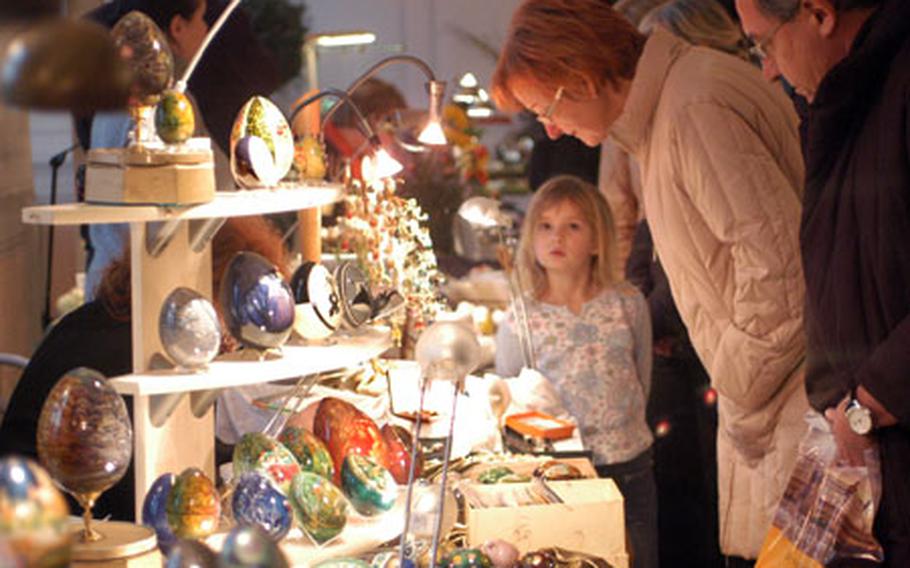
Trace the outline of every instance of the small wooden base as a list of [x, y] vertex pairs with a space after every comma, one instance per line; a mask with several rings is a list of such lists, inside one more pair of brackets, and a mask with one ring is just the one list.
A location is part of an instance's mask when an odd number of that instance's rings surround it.
[[93, 542], [83, 542], [81, 538], [83, 527], [82, 521], [73, 523], [74, 533], [72, 555], [72, 566], [77, 567], [91, 568], [103, 566], [108, 567], [125, 567], [134, 568], [151, 567], [160, 568], [162, 560], [157, 547], [157, 539], [153, 530], [145, 526], [119, 521], [93, 521], [92, 526], [103, 538]]

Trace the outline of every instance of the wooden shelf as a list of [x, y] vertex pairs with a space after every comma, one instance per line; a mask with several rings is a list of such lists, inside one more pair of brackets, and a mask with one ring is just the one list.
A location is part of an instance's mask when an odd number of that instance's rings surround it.
[[272, 189], [258, 189], [227, 192], [216, 192], [215, 200], [200, 205], [188, 206], [110, 205], [78, 203], [26, 207], [22, 211], [22, 222], [30, 224], [65, 225], [129, 222], [142, 222], [201, 219], [255, 215], [314, 208], [333, 203], [339, 200], [343, 193], [343, 185], [323, 183], [311, 185], [282, 186]]
[[287, 344], [283, 346], [281, 355], [272, 359], [230, 360], [217, 360], [212, 362], [204, 372], [155, 371], [126, 375], [111, 379], [112, 386], [121, 394], [147, 396], [235, 387], [298, 377], [347, 367], [378, 356], [392, 346], [390, 330], [384, 327], [368, 327], [356, 331], [353, 335], [339, 334], [333, 344], [319, 345], [299, 345]]

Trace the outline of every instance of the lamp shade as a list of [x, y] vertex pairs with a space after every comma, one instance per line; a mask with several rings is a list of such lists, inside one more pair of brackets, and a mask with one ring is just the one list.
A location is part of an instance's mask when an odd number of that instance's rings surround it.
[[45, 110], [68, 110], [78, 113], [109, 109], [124, 108], [128, 99], [130, 84], [130, 72], [118, 55], [107, 30], [98, 24], [74, 20], [50, 20], [37, 25], [14, 38], [8, 45], [2, 64], [2, 90], [5, 100], [12, 105]]

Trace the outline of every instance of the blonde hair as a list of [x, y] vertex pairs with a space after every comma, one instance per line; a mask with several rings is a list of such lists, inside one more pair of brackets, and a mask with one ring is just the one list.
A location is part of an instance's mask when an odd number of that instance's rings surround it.
[[729, 53], [750, 62], [746, 38], [739, 27], [720, 4], [713, 0], [672, 0], [660, 5], [648, 12], [640, 22], [639, 29], [644, 33], [650, 33], [654, 26], [661, 25], [673, 34], [695, 45], [701, 45]]
[[597, 252], [592, 259], [591, 272], [592, 281], [598, 289], [608, 288], [617, 281], [613, 271], [615, 252], [614, 223], [611, 211], [605, 199], [595, 186], [577, 177], [569, 175], [560, 175], [550, 179], [539, 188], [532, 199], [522, 227], [516, 262], [520, 277], [525, 284], [530, 284], [530, 290], [533, 298], [540, 299], [547, 288], [547, 276], [543, 267], [538, 263], [534, 253], [533, 241], [535, 229], [543, 212], [560, 203], [567, 201], [576, 206], [592, 229]]

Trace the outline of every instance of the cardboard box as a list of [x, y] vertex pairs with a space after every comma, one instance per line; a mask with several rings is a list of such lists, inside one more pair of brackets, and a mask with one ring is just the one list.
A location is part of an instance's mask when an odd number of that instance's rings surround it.
[[179, 152], [169, 152], [128, 148], [102, 148], [89, 150], [86, 171], [86, 201], [90, 203], [168, 205], [191, 205], [211, 201], [215, 196], [215, 183], [212, 151], [208, 149]]
[[[466, 499], [467, 545], [475, 547], [492, 538], [501, 538], [515, 545], [521, 554], [550, 546], [557, 546], [602, 557], [616, 568], [628, 568], [628, 558], [625, 546], [626, 539], [624, 523], [623, 498], [612, 479], [582, 479], [567, 481], [551, 481], [548, 485], [563, 499], [562, 503], [476, 508]], [[473, 485], [469, 489], [480, 494], [515, 491], [529, 484]]]

